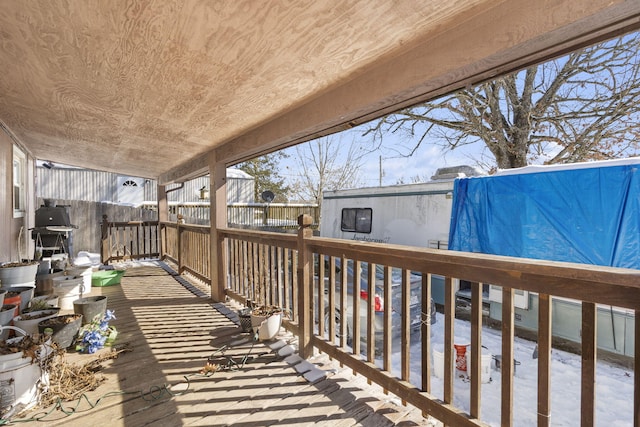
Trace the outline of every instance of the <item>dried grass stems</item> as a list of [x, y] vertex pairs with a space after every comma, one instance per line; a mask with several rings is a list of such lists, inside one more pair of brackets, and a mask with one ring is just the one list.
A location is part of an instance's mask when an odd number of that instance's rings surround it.
[[38, 406], [41, 408], [45, 408], [57, 403], [59, 401], [74, 401], [80, 399], [82, 395], [98, 388], [107, 379], [98, 373], [103, 369], [104, 362], [118, 358], [121, 353], [132, 351], [131, 347], [128, 343], [124, 343], [112, 348], [111, 352], [102, 352], [94, 358], [83, 364], [72, 364], [67, 362], [65, 358], [66, 351], [62, 350], [58, 350], [49, 358], [45, 362], [45, 368], [49, 373], [49, 387], [41, 396]]

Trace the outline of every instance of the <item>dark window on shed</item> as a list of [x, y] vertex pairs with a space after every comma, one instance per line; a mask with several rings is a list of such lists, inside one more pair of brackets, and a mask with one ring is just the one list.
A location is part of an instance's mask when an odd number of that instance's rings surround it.
[[341, 230], [343, 231], [363, 233], [371, 233], [372, 213], [372, 208], [342, 208]]

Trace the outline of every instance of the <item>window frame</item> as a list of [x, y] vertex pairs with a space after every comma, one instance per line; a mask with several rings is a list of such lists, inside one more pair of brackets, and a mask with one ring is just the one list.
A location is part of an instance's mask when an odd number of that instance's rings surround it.
[[[342, 208], [341, 215], [341, 231], [346, 232], [352, 232], [366, 234], [370, 234], [372, 230], [372, 223], [373, 215], [372, 208]], [[345, 222], [345, 214], [352, 214], [354, 219], [348, 218]], [[368, 212], [368, 218], [362, 215], [363, 210]], [[350, 225], [351, 221], [353, 221], [353, 226]]]
[[12, 175], [12, 192], [13, 214], [13, 218], [21, 218], [25, 216], [26, 212], [26, 172], [27, 160], [26, 155], [24, 152], [14, 145], [13, 148]]

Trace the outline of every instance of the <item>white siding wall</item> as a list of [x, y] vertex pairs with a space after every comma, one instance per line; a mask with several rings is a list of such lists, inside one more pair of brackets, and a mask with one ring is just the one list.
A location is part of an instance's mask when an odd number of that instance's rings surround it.
[[48, 169], [41, 167], [37, 167], [36, 174], [37, 185], [36, 190], [37, 196], [48, 199], [76, 200], [95, 201], [116, 202], [117, 198], [117, 175], [107, 172], [79, 169], [56, 168]]
[[[68, 168], [56, 166], [50, 169], [39, 166], [37, 170], [36, 185], [36, 195], [42, 198], [60, 200], [77, 200], [118, 203], [118, 175], [109, 172], [81, 169]], [[233, 170], [228, 170], [227, 187], [227, 195], [228, 203], [253, 203], [254, 182], [253, 178], [246, 176], [240, 176]], [[185, 183], [182, 189], [168, 193], [168, 201], [175, 202], [199, 202], [200, 188], [209, 188], [209, 176], [203, 176]], [[143, 186], [143, 195], [144, 201], [157, 201], [157, 185], [155, 180], [145, 179]]]

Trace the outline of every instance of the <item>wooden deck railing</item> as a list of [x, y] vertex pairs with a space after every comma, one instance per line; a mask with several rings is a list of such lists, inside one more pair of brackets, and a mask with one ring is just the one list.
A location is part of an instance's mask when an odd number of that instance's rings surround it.
[[105, 214], [101, 226], [101, 263], [106, 264], [111, 262], [123, 260], [156, 258], [160, 256], [160, 241], [157, 221], [110, 222]]
[[227, 206], [227, 214], [228, 222], [231, 227], [236, 227], [258, 229], [269, 228], [287, 230], [298, 230], [297, 220], [300, 215], [308, 215], [312, 217], [312, 223], [311, 228], [317, 231], [320, 218], [318, 205], [284, 203], [234, 203]]
[[188, 272], [206, 283], [211, 283], [210, 262], [210, 226], [205, 226], [175, 223], [163, 222], [159, 224], [162, 244], [162, 257], [171, 260], [177, 264], [179, 273]]
[[[540, 427], [551, 424], [551, 297], [569, 298], [582, 302], [581, 420], [575, 423], [590, 427], [595, 424], [596, 304], [605, 304], [635, 311], [635, 343], [640, 342], [640, 272], [633, 270], [419, 248], [367, 243], [314, 237], [302, 227], [296, 236], [227, 228], [217, 230], [220, 246], [226, 250], [225, 283], [211, 285], [224, 287], [227, 296], [243, 303], [248, 299], [282, 306], [290, 312], [290, 318], [284, 325], [299, 336], [300, 352], [303, 357], [310, 357], [312, 346], [318, 349], [447, 425], [466, 426], [487, 425], [481, 420], [482, 392], [480, 376], [470, 375], [468, 412], [456, 406], [454, 398], [454, 335], [455, 304], [453, 279], [472, 281], [471, 335], [469, 364], [471, 372], [481, 372], [482, 328], [482, 283], [502, 286], [501, 383], [501, 425], [514, 425], [514, 293], [519, 289], [539, 294], [537, 422]], [[209, 233], [198, 227], [163, 223], [163, 252], [190, 271], [194, 270], [206, 278], [209, 271]], [[430, 313], [431, 276], [436, 274], [445, 277], [444, 338], [444, 385], [441, 399], [431, 391], [430, 374], [412, 378], [412, 372], [432, 373], [431, 356], [432, 351]], [[412, 302], [412, 281], [416, 271], [421, 274], [419, 333], [411, 333], [410, 316], [398, 316], [398, 307], [391, 306], [393, 300], [399, 300], [400, 311], [409, 314]], [[382, 307], [376, 307], [376, 299], [362, 293], [361, 282], [355, 279], [365, 267], [368, 271], [367, 282], [372, 284], [379, 269], [383, 271]], [[640, 377], [634, 376], [633, 413], [628, 425], [640, 426]], [[421, 345], [419, 354], [411, 353], [412, 343]], [[350, 313], [362, 313], [346, 322]], [[392, 344], [399, 356], [392, 357]], [[354, 270], [350, 277], [348, 270], [347, 265]], [[635, 365], [640, 361], [636, 350]]]
[[[229, 203], [227, 207], [228, 224], [232, 227], [259, 229], [297, 230], [297, 218], [301, 215], [310, 215], [313, 219], [312, 229], [317, 230], [320, 217], [319, 206], [315, 204], [291, 203]], [[180, 215], [190, 224], [209, 225], [210, 221], [210, 201], [200, 202], [178, 202], [170, 201], [168, 205], [168, 215], [169, 221], [176, 221]], [[157, 210], [157, 203], [146, 202], [141, 207], [148, 210]]]

